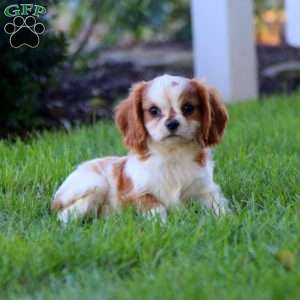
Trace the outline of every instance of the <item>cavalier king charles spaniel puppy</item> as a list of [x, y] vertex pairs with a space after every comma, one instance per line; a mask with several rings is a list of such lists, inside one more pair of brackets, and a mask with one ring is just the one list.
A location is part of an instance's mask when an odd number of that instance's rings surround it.
[[113, 211], [119, 211], [122, 207], [133, 206], [147, 216], [158, 215], [162, 221], [166, 221], [168, 209], [177, 206], [190, 200], [197, 200], [218, 215], [227, 212], [227, 201], [220, 189], [213, 179], [213, 163], [211, 155], [211, 148], [219, 143], [223, 134], [228, 118], [227, 112], [217, 92], [199, 80], [167, 75], [162, 75], [150, 81], [137, 83], [132, 89], [127, 99], [123, 100], [116, 108], [115, 120], [122, 133], [124, 142], [129, 151], [128, 156], [118, 157], [108, 157], [92, 160], [79, 165], [77, 169], [67, 177], [56, 193], [52, 202], [52, 210], [56, 212], [59, 220], [65, 223], [71, 220], [91, 216], [105, 215]]

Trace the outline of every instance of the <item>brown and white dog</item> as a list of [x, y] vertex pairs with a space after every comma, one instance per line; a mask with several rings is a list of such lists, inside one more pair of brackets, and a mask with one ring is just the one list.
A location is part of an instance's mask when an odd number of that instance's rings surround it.
[[109, 157], [97, 159], [83, 163], [74, 172], [70, 174], [55, 194], [52, 204], [52, 209], [58, 213], [58, 219], [64, 222], [89, 215], [105, 214], [119, 209], [125, 206], [132, 205], [141, 211], [150, 215], [157, 214], [165, 222], [168, 209], [191, 199], [198, 200], [217, 214], [225, 213], [227, 208], [227, 201], [222, 194], [219, 187], [213, 180], [213, 163], [209, 149], [219, 143], [223, 134], [228, 118], [226, 110], [215, 90], [198, 80], [168, 75], [164, 75], [147, 82], [140, 82], [133, 87], [128, 97], [116, 107], [116, 122], [124, 137], [124, 143], [129, 150], [129, 155], [122, 157]]

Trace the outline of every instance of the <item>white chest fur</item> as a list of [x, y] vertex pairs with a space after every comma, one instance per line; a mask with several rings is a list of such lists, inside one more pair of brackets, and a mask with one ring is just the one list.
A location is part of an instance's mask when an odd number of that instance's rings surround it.
[[199, 150], [199, 146], [189, 145], [185, 145], [174, 149], [165, 146], [161, 149], [151, 148], [152, 155], [147, 160], [140, 160], [133, 154], [129, 154], [126, 166], [126, 174], [131, 178], [134, 183], [134, 189], [136, 193], [143, 194], [152, 194], [167, 207], [178, 205], [180, 201], [187, 200], [191, 198], [200, 196], [213, 182], [212, 174], [213, 168], [213, 164], [209, 156], [208, 160], [204, 166], [200, 166], [195, 160], [196, 155]]

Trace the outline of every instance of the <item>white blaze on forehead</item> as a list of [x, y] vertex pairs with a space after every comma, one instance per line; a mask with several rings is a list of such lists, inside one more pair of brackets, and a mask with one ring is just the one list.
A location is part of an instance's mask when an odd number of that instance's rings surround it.
[[171, 106], [176, 107], [179, 98], [188, 83], [188, 79], [183, 77], [167, 75], [157, 77], [151, 81], [149, 87], [147, 95], [147, 99], [157, 104], [161, 108], [167, 108]]

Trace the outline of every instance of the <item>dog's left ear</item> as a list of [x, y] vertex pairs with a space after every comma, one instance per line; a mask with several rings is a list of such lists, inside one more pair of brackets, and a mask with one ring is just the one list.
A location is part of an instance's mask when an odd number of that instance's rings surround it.
[[124, 137], [124, 144], [130, 149], [141, 155], [145, 155], [148, 150], [147, 145], [147, 132], [144, 126], [143, 112], [142, 103], [143, 96], [146, 86], [146, 82], [141, 82], [135, 85], [134, 85], [127, 99], [123, 100], [116, 108], [115, 120], [122, 133]]
[[228, 114], [226, 109], [219, 95], [215, 89], [209, 87], [205, 84], [198, 80], [194, 79], [193, 78], [192, 83], [196, 89], [199, 100], [199, 106], [201, 111], [201, 115], [200, 124], [201, 122], [200, 138], [205, 147], [211, 147], [220, 143], [222, 137], [228, 121]]

